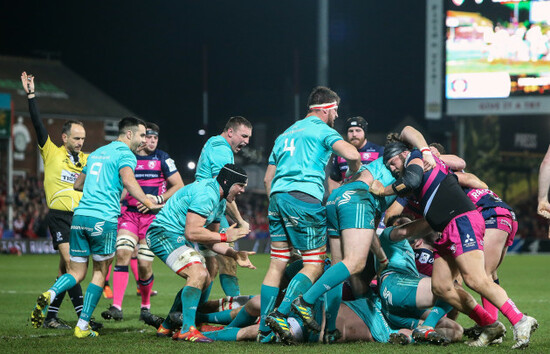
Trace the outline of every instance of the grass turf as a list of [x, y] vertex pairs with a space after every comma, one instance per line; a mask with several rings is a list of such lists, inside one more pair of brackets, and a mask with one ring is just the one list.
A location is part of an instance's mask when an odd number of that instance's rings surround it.
[[[290, 347], [278, 345], [261, 345], [251, 342], [232, 343], [218, 342], [207, 344], [179, 343], [168, 339], [156, 338], [154, 329], [138, 321], [140, 300], [136, 293], [134, 283], [130, 281], [123, 304], [124, 320], [119, 322], [104, 321], [99, 314], [111, 304], [111, 300], [101, 299], [94, 313], [97, 320], [103, 322], [105, 326], [99, 337], [80, 340], [74, 338], [71, 331], [35, 329], [30, 326], [29, 316], [38, 295], [53, 285], [58, 259], [55, 255], [10, 256], [2, 255], [0, 259], [0, 352], [7, 352], [165, 352], [175, 350], [235, 353], [280, 352], [311, 352], [328, 351], [335, 352], [368, 351], [378, 353], [392, 353], [396, 351], [425, 353], [498, 352], [509, 351], [513, 343], [513, 337], [509, 322], [501, 315], [500, 320], [506, 325], [508, 332], [503, 344], [486, 348], [471, 348], [460, 342], [446, 347], [437, 347], [425, 345], [394, 346], [388, 344], [359, 342], [338, 344], [328, 347], [321, 344], [307, 344]], [[550, 353], [550, 277], [548, 273], [550, 255], [518, 255], [507, 257], [499, 272], [502, 285], [521, 310], [536, 317], [539, 322], [539, 330], [534, 334], [528, 351], [536, 353]], [[152, 298], [152, 312], [164, 316], [170, 307], [176, 293], [185, 283], [157, 259], [154, 264], [155, 276], [154, 289], [159, 291], [158, 296]], [[238, 269], [242, 294], [259, 294], [261, 282], [269, 264], [269, 255], [254, 255], [252, 259], [258, 270]], [[76, 323], [76, 316], [67, 295], [60, 310], [59, 317], [68, 321], [73, 327]], [[216, 280], [210, 298], [219, 298], [224, 294]], [[468, 328], [473, 321], [461, 314], [457, 321]], [[90, 279], [90, 273], [82, 284], [84, 291]]]

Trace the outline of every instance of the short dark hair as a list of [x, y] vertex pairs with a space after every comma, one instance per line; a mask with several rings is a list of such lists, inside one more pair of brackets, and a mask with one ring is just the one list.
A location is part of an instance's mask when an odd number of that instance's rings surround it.
[[135, 131], [139, 125], [143, 125], [145, 128], [146, 124], [143, 120], [135, 117], [125, 117], [120, 120], [118, 124], [119, 131], [119, 135], [123, 135], [126, 131], [130, 129], [130, 130]]
[[146, 125], [146, 130], [152, 130], [158, 133], [160, 132], [160, 129], [158, 125], [152, 122], [147, 122]]
[[440, 154], [444, 154], [446, 153], [445, 149], [442, 144], [436, 142], [429, 144], [430, 147], [434, 147]]
[[391, 216], [386, 223], [386, 227], [389, 227], [394, 226], [397, 221], [398, 220], [402, 218], [407, 218], [412, 221], [415, 220], [414, 216], [410, 215], [412, 214], [405, 213], [401, 213], [403, 214], [395, 215]]
[[313, 89], [309, 96], [307, 105], [308, 107], [308, 111], [310, 110], [309, 107], [312, 105], [328, 103], [335, 102], [338, 104], [340, 103], [340, 97], [333, 91], [329, 88], [322, 86], [318, 86]]
[[252, 129], [252, 124], [245, 118], [241, 116], [234, 116], [229, 119], [224, 128], [223, 132], [227, 132], [229, 129], [236, 130], [240, 125], [244, 125], [246, 127], [250, 129]]
[[84, 125], [81, 121], [73, 120], [67, 120], [63, 125], [62, 130], [62, 134], [70, 135], [70, 131], [72, 127], [73, 124], [77, 124], [83, 127], [84, 129]]

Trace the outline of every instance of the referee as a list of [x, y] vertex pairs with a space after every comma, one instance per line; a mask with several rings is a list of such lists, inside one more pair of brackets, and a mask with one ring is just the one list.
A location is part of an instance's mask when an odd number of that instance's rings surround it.
[[[47, 217], [47, 221], [52, 239], [54, 249], [59, 251], [60, 256], [58, 276], [66, 273], [70, 258], [69, 247], [70, 231], [74, 210], [78, 205], [83, 193], [73, 189], [73, 185], [86, 163], [88, 155], [81, 151], [85, 139], [86, 133], [82, 122], [71, 120], [65, 122], [62, 129], [62, 135], [63, 145], [57, 146], [52, 142], [40, 118], [35, 96], [34, 77], [23, 71], [21, 78], [23, 88], [27, 94], [30, 114], [37, 138], [38, 145], [44, 164], [44, 187], [49, 213]], [[60, 293], [50, 306], [43, 327], [54, 329], [72, 329], [69, 325], [57, 317], [60, 306], [66, 293]], [[71, 300], [78, 318], [83, 306], [82, 287], [78, 284], [68, 291]], [[90, 326], [95, 329], [101, 328], [102, 324], [91, 321]]]

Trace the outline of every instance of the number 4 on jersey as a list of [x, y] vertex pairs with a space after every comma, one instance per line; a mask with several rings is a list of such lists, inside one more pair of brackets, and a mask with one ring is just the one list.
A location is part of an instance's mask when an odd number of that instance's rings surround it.
[[289, 146], [288, 143], [288, 137], [284, 142], [284, 146], [283, 151], [289, 151], [291, 156], [293, 156], [294, 150], [295, 152], [294, 139], [291, 139], [290, 144]]

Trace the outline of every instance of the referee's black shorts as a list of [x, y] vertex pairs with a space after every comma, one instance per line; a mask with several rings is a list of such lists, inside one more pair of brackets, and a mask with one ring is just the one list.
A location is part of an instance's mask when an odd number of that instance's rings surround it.
[[74, 213], [69, 211], [65, 211], [50, 209], [47, 218], [47, 224], [49, 228], [52, 239], [53, 246], [55, 250], [58, 250], [58, 245], [64, 243], [68, 243], [70, 239], [70, 234], [72, 219]]

